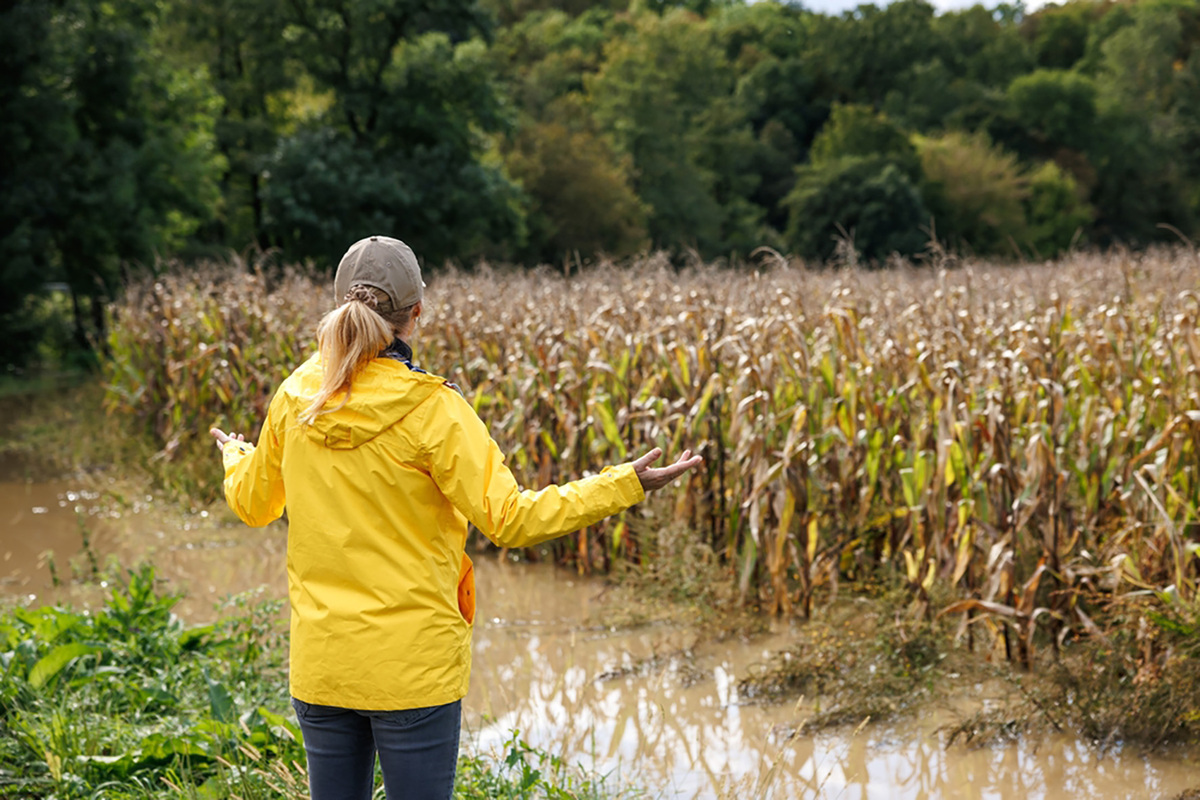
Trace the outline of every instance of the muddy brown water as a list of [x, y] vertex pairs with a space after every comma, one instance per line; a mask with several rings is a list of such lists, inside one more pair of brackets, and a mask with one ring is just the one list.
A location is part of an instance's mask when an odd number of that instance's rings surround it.
[[[789, 643], [789, 627], [779, 624], [761, 636], [715, 643], [678, 624], [609, 627], [611, 595], [602, 583], [547, 566], [480, 558], [477, 563], [478, 603], [471, 689], [465, 701], [465, 747], [500, 753], [514, 729], [530, 744], [606, 776], [610, 784], [643, 786], [650, 797], [1025, 800], [1170, 798], [1200, 785], [1200, 752], [1182, 750], [1144, 754], [1127, 747], [1100, 751], [1064, 735], [977, 749], [950, 744], [941, 728], [955, 719], [955, 707], [934, 708], [912, 720], [791, 736], [807, 714], [804, 704], [750, 705], [737, 695], [738, 680]], [[9, 464], [0, 466], [0, 592], [10, 603], [101, 602], [103, 588], [71, 577], [87, 577], [92, 562], [150, 560], [168, 584], [187, 593], [177, 613], [197, 623], [216, 616], [222, 599], [246, 591], [283, 598], [286, 531], [280, 523], [257, 531], [229, 521], [224, 514], [184, 514], [165, 509], [151, 496], [113, 498], [111, 493], [69, 481], [31, 481]], [[957, 708], [982, 689], [966, 684], [955, 693]], [[86, 531], [92, 556], [81, 546]], [[51, 562], [61, 583], [54, 586]]]

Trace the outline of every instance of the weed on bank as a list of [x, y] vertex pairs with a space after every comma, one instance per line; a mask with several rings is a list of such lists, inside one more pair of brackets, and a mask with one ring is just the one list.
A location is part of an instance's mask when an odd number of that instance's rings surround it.
[[171, 612], [179, 596], [160, 590], [152, 568], [144, 567], [117, 581], [105, 605], [92, 613], [53, 606], [13, 608], [0, 619], [0, 657], [4, 678], [0, 691], [0, 797], [148, 797], [185, 789], [202, 791], [205, 796], [274, 796], [295, 780], [293, 762], [304, 763], [297, 730], [289, 716], [281, 645], [274, 623], [278, 603], [234, 606], [223, 622], [188, 628]]

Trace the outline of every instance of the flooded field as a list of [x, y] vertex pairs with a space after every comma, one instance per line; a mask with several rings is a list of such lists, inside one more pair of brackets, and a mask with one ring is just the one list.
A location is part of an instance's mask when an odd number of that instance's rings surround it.
[[620, 774], [667, 797], [875, 798], [952, 798], [964, 800], [1066, 800], [1070, 798], [1170, 798], [1200, 782], [1198, 753], [1158, 754], [1150, 759], [1120, 747], [1101, 756], [1088, 745], [1064, 736], [983, 749], [947, 745], [948, 736], [940, 731], [980, 689], [966, 685], [942, 707], [897, 725], [879, 725], [807, 735], [801, 726], [808, 713], [804, 705], [748, 705], [737, 697], [737, 680], [789, 642], [786, 624], [761, 637], [707, 643], [690, 630], [656, 625], [633, 630], [605, 629], [605, 587], [550, 567], [489, 561], [479, 566], [481, 620], [475, 634], [475, 662], [467, 708], [490, 721], [475, 723], [480, 745], [498, 744], [515, 727], [529, 743], [594, 766], [599, 772]]
[[0, 464], [0, 593], [34, 604], [61, 601], [86, 603], [98, 600], [104, 587], [80, 580], [112, 559], [125, 566], [148, 560], [171, 586], [186, 593], [176, 610], [186, 621], [207, 622], [219, 613], [219, 602], [233, 594], [256, 591], [282, 598], [286, 593], [286, 529], [281, 523], [261, 530], [210, 518], [205, 510], [193, 515], [164, 506], [152, 495], [130, 496], [123, 487], [101, 490], [65, 480], [27, 481], [19, 463]]
[[[968, 683], [916, 719], [808, 734], [802, 724], [812, 710], [805, 702], [755, 706], [738, 695], [738, 681], [788, 643], [792, 628], [782, 622], [763, 635], [715, 641], [688, 625], [665, 623], [611, 626], [613, 594], [604, 584], [544, 565], [515, 564], [484, 556], [477, 563], [479, 605], [471, 691], [466, 700], [466, 747], [498, 750], [516, 728], [528, 743], [610, 776], [610, 782], [643, 786], [651, 797], [782, 798], [947, 798], [1012, 800], [1074, 798], [1171, 798], [1200, 784], [1200, 754], [1179, 751], [1147, 755], [1117, 746], [1102, 753], [1070, 737], [1050, 737], [979, 750], [951, 744], [942, 729], [987, 692]], [[112, 557], [127, 565], [148, 558], [165, 580], [187, 593], [177, 612], [192, 622], [213, 618], [223, 597], [250, 590], [283, 597], [286, 532], [281, 524], [257, 531], [205, 514], [184, 514], [161, 506], [152, 496], [127, 497], [80, 487], [69, 481], [30, 481], [17, 463], [0, 468], [0, 590], [10, 602], [94, 601], [100, 588], [75, 581]]]

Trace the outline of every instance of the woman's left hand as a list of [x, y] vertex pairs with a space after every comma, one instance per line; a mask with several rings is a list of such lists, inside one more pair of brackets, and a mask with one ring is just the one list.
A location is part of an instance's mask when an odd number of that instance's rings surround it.
[[244, 441], [244, 435], [231, 433], [227, 434], [218, 428], [210, 428], [210, 433], [216, 441], [216, 446], [221, 450], [226, 442], [233, 441]]
[[649, 466], [662, 457], [663, 452], [661, 448], [656, 447], [648, 453], [639, 458], [632, 463], [643, 489], [647, 493], [665, 487], [678, 477], [703, 463], [702, 456], [694, 455], [691, 450], [685, 450], [680, 458], [674, 463], [666, 467], [654, 468]]

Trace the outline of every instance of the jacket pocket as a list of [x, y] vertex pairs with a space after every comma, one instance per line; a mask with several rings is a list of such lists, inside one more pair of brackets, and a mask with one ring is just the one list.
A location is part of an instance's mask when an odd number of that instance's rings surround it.
[[476, 606], [474, 572], [472, 560], [464, 553], [460, 568], [457, 595], [458, 605], [460, 613], [468, 624], [473, 624]]

